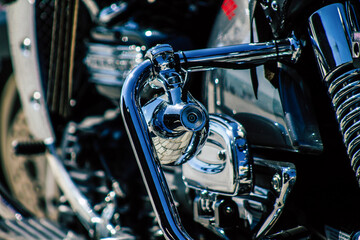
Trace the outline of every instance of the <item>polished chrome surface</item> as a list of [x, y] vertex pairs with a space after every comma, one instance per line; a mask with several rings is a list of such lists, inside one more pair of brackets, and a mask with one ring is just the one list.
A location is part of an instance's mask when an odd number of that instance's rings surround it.
[[[278, 220], [284, 208], [286, 200], [294, 185], [296, 180], [296, 172], [294, 164], [285, 162], [279, 162], [256, 158], [254, 160], [254, 179], [261, 178], [258, 184], [255, 184], [250, 193], [246, 194], [229, 197], [225, 195], [216, 192], [204, 190], [197, 191], [194, 202], [194, 220], [212, 231], [224, 239], [228, 239], [226, 232], [226, 226], [222, 220], [228, 215], [232, 215], [235, 220], [237, 216], [241, 220], [236, 223], [231, 222], [233, 228], [235, 226], [250, 234], [253, 239], [261, 239], [265, 236]], [[277, 190], [271, 188], [273, 185], [271, 175], [264, 179], [261, 175], [272, 172], [277, 179]], [[263, 180], [268, 181], [265, 189]]]
[[89, 80], [97, 84], [108, 86], [117, 87], [121, 87], [126, 77], [129, 73], [131, 69], [141, 62], [142, 62], [143, 55], [141, 52], [141, 48], [134, 45], [119, 45], [115, 46], [96, 43], [88, 43], [88, 50], [84, 62], [88, 69], [90, 76]]
[[360, 102], [360, 84], [359, 86], [360, 73], [358, 69], [354, 69], [346, 72], [338, 77], [329, 79], [330, 84], [328, 91], [332, 99], [332, 103], [335, 109], [338, 122], [339, 122], [340, 128], [343, 135], [343, 140], [347, 148], [347, 152], [351, 160], [351, 165], [356, 173], [356, 176], [359, 181], [360, 175], [359, 171], [360, 147], [360, 133], [360, 108], [358, 107]]
[[170, 191], [166, 183], [166, 179], [159, 163], [158, 163], [155, 151], [152, 146], [151, 138], [148, 131], [146, 121], [142, 113], [141, 106], [139, 106], [139, 96], [142, 85], [152, 77], [153, 64], [148, 59], [135, 68], [130, 74], [126, 80], [122, 89], [121, 104], [121, 110], [124, 121], [139, 167], [151, 201], [160, 226], [163, 231], [165, 237], [169, 239], [191, 239], [182, 226]]
[[309, 19], [309, 30], [312, 41], [313, 49], [318, 61], [318, 65], [332, 101], [333, 106], [336, 112], [336, 116], [339, 123], [340, 130], [343, 135], [343, 140], [347, 149], [347, 152], [351, 160], [351, 165], [356, 174], [356, 179], [360, 180], [360, 111], [359, 105], [360, 101], [360, 73], [358, 68], [357, 70], [353, 58], [353, 37], [360, 30], [353, 27], [358, 25], [358, 16], [350, 16], [346, 8], [343, 4], [331, 4], [315, 12]]
[[101, 25], [105, 25], [110, 23], [113, 20], [126, 11], [128, 7], [128, 3], [123, 1], [117, 1], [102, 9], [99, 9], [99, 7], [96, 1], [92, 0], [81, 0], [88, 11], [88, 12], [93, 22], [95, 22]]
[[266, 219], [262, 224], [260, 229], [256, 232], [256, 238], [260, 238], [260, 237], [265, 235], [274, 225], [279, 218], [282, 212], [285, 205], [285, 202], [291, 191], [294, 186], [296, 179], [296, 172], [295, 165], [291, 163], [270, 161], [266, 160], [258, 159], [254, 159], [254, 164], [275, 170], [278, 174], [277, 178], [281, 179], [280, 180], [279, 184], [276, 186], [280, 189], [276, 190], [278, 194], [274, 202], [272, 210], [266, 218]]
[[338, 3], [329, 5], [320, 9], [311, 15], [309, 19], [309, 30], [311, 41], [322, 77], [324, 78], [328, 76], [328, 74], [345, 64], [353, 62], [351, 40], [352, 39], [351, 24], [347, 15], [346, 10], [343, 4]]
[[[203, 145], [208, 133], [208, 117], [204, 108], [196, 100], [189, 96], [186, 102], [181, 101], [182, 93], [177, 91], [181, 87], [177, 87], [178, 89], [173, 89], [168, 92], [167, 100], [163, 100], [162, 98], [153, 100], [142, 108], [146, 120], [148, 124], [153, 144], [159, 160], [162, 164], [171, 164], [178, 165], [187, 161], [197, 153], [199, 148]], [[173, 99], [174, 101], [168, 100]]]
[[[144, 115], [150, 116], [154, 112], [154, 106], [151, 110], [144, 109], [145, 115], [141, 109], [140, 100], [141, 92], [146, 84], [156, 88], [162, 87], [166, 92], [169, 103], [173, 102], [177, 102], [178, 96], [183, 94], [180, 87], [183, 83], [181, 79], [183, 72], [175, 70], [184, 69], [189, 69], [189, 61], [193, 68], [203, 67], [205, 62], [211, 59], [215, 60], [208, 65], [214, 68], [218, 63], [219, 58], [216, 56], [221, 56], [220, 61], [230, 62], [237, 61], [236, 65], [232, 65], [233, 68], [237, 68], [242, 65], [247, 65], [242, 61], [246, 51], [251, 50], [253, 56], [258, 56], [253, 59], [255, 65], [259, 63], [259, 55], [266, 56], [271, 52], [275, 55], [267, 61], [283, 58], [277, 56], [276, 45], [271, 47], [269, 52], [264, 44], [258, 44], [254, 46], [251, 44], [244, 44], [233, 47], [235, 48], [224, 47], [213, 49], [207, 52], [203, 50], [196, 50], [183, 53], [173, 54], [172, 49], [169, 45], [161, 45], [149, 50], [145, 56], [150, 59], [145, 61], [139, 65], [130, 73], [125, 82], [122, 89], [121, 102], [120, 106], [122, 115], [133, 149], [153, 206], [163, 232], [167, 238], [172, 238], [185, 239], [190, 238], [182, 226], [172, 197], [159, 162], [146, 119]], [[169, 125], [159, 122], [162, 124], [154, 124], [158, 118], [156, 115], [152, 117], [153, 124], [149, 126], [152, 128], [161, 126], [160, 130], [170, 139], [169, 133], [175, 133], [179, 128], [186, 127], [189, 131], [193, 127], [182, 126], [177, 123]], [[292, 61], [293, 51], [289, 51], [284, 59]], [[235, 58], [230, 57], [230, 52], [236, 49], [238, 51]], [[284, 43], [291, 48], [293, 47], [287, 38]], [[161, 102], [161, 98], [154, 98], [154, 102]], [[186, 53], [191, 59], [185, 60]], [[207, 59], [199, 62], [195, 59]], [[176, 114], [176, 119], [179, 119], [179, 114]], [[177, 94], [169, 94], [172, 91]], [[182, 100], [186, 102], [186, 96]], [[226, 64], [222, 67], [229, 67]], [[274, 219], [279, 215], [274, 215]], [[253, 64], [250, 60], [249, 64]], [[189, 123], [193, 122], [189, 119]], [[261, 62], [266, 62], [266, 59]]]
[[101, 10], [99, 13], [98, 19], [99, 23], [104, 24], [110, 23], [111, 21], [126, 11], [128, 7], [128, 3], [124, 1], [120, 1], [113, 3], [109, 6]]
[[232, 118], [219, 115], [210, 115], [210, 124], [209, 135], [205, 144], [200, 153], [198, 154], [188, 162], [182, 166], [184, 183], [189, 187], [200, 190], [205, 190], [224, 195], [233, 195], [249, 193], [252, 187], [252, 165], [246, 138], [246, 133], [243, 127]]
[[147, 54], [154, 64], [154, 71], [158, 73], [157, 78], [151, 81], [150, 85], [164, 88], [165, 94], [155, 99], [153, 99], [142, 108], [144, 115], [149, 127], [151, 138], [159, 160], [161, 164], [172, 164], [176, 165], [183, 164], [194, 156], [205, 142], [208, 132], [208, 114], [204, 107], [190, 95], [190, 93], [184, 90], [183, 87], [186, 80], [172, 68], [172, 63], [174, 56], [171, 46], [165, 45], [159, 45], [151, 49]]
[[258, 43], [242, 44], [230, 46], [226, 46], [219, 48], [211, 48], [196, 50], [184, 51], [180, 56], [180, 60], [183, 64], [184, 68], [189, 71], [200, 70], [206, 70], [218, 67], [225, 68], [239, 68], [244, 69], [260, 65], [270, 61], [281, 61], [296, 62], [301, 54], [301, 44], [294, 36], [289, 38], [281, 40], [275, 40], [263, 43]]
[[93, 21], [96, 22], [98, 19], [98, 15], [100, 11], [99, 7], [98, 6], [96, 1], [94, 0], [82, 0], [82, 1], [84, 5], [87, 9], [90, 16]]

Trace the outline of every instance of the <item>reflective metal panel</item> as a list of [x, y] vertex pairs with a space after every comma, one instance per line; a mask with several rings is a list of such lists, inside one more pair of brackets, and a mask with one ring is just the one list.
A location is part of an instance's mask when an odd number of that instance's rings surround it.
[[210, 132], [207, 141], [199, 154], [187, 163], [183, 165], [183, 176], [185, 183], [188, 187], [201, 190], [205, 190], [228, 195], [234, 195], [241, 193], [250, 192], [252, 183], [251, 162], [248, 150], [245, 131], [242, 126], [233, 119], [228, 117], [215, 115], [210, 115]]
[[332, 4], [320, 9], [309, 18], [309, 30], [311, 38], [311, 41], [322, 76], [324, 77], [329, 73], [344, 64], [352, 62], [351, 41], [352, 35], [351, 37], [350, 27], [345, 8], [342, 4]]

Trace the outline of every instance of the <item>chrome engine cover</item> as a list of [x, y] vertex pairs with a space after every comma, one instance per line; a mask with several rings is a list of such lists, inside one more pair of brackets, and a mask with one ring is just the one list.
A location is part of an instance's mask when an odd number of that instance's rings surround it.
[[184, 183], [189, 187], [200, 190], [206, 190], [228, 195], [236, 195], [240, 193], [246, 193], [250, 192], [252, 185], [252, 165], [251, 160], [247, 146], [246, 135], [244, 128], [240, 124], [230, 117], [218, 115], [210, 115], [210, 132], [207, 140], [200, 153], [182, 166]]
[[279, 218], [285, 205], [286, 200], [296, 181], [296, 170], [294, 164], [287, 162], [280, 162], [257, 158], [253, 159], [249, 151], [246, 136], [246, 132], [242, 125], [229, 116], [210, 114], [210, 124], [209, 135], [201, 152], [182, 166], [183, 179], [187, 187], [195, 191], [195, 195], [193, 212], [195, 221], [201, 224], [226, 240], [233, 232], [225, 230], [240, 228], [256, 239], [263, 237], [272, 227]]

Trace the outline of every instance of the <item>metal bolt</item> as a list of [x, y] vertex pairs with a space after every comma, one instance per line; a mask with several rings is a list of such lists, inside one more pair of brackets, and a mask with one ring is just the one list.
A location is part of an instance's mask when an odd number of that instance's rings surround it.
[[271, 6], [274, 11], [277, 11], [278, 9], [278, 5], [276, 1], [272, 1]]
[[69, 125], [68, 129], [68, 133], [73, 134], [75, 134], [77, 129], [75, 124], [70, 124], [72, 125]]
[[22, 215], [18, 213], [16, 213], [15, 216], [16, 219], [20, 221], [24, 220], [23, 219]]
[[30, 55], [31, 45], [31, 39], [27, 37], [22, 41], [21, 45], [20, 43], [20, 48], [24, 56], [28, 56]]
[[225, 209], [226, 214], [231, 214], [233, 211], [233, 209], [229, 206], [228, 205]]
[[282, 185], [281, 178], [281, 176], [277, 173], [275, 174], [274, 175], [271, 182], [273, 188], [276, 192], [280, 193]]
[[38, 101], [40, 101], [41, 97], [41, 93], [37, 91], [36, 90], [33, 94], [33, 98]]
[[75, 107], [77, 102], [75, 101], [77, 100], [71, 99], [69, 103], [71, 107]]
[[188, 114], [187, 118], [190, 123], [195, 123], [196, 122], [198, 118], [196, 114], [191, 112], [191, 113]]
[[221, 149], [218, 153], [218, 159], [224, 161], [226, 158], [226, 151], [224, 148], [222, 151]]
[[34, 110], [38, 110], [40, 109], [41, 101], [41, 93], [37, 91], [35, 91], [32, 95], [30, 99], [31, 104], [34, 109]]
[[240, 151], [243, 151], [245, 149], [246, 145], [246, 140], [242, 138], [238, 138], [236, 142], [237, 146]]

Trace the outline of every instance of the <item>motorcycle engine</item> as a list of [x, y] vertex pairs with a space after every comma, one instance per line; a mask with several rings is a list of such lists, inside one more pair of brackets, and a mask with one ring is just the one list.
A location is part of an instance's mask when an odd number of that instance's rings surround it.
[[134, 22], [128, 22], [123, 25], [108, 28], [104, 27], [96, 27], [91, 30], [91, 38], [87, 44], [87, 52], [84, 61], [89, 73], [89, 81], [95, 85], [99, 93], [117, 103], [120, 98], [120, 90], [126, 77], [132, 68], [142, 62], [146, 50], [159, 43], [169, 43], [177, 47], [181, 43], [191, 47], [191, 41], [188, 37], [171, 34], [167, 34], [160, 31], [147, 28], [143, 28]]

